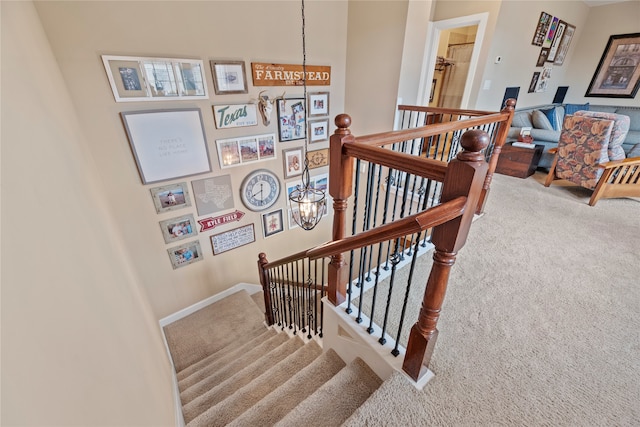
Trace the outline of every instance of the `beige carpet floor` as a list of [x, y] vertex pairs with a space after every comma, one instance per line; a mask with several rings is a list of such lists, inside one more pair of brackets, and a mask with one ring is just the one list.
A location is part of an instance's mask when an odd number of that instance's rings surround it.
[[[544, 426], [640, 426], [640, 199], [603, 199], [594, 207], [587, 206], [590, 191], [567, 185], [542, 186], [545, 175], [539, 172], [526, 180], [496, 174], [483, 218], [473, 223], [467, 244], [460, 252], [453, 268], [439, 324], [440, 334], [430, 366], [436, 375], [421, 393], [410, 389], [401, 377], [393, 378], [382, 386], [345, 425], [356, 426], [409, 425], [468, 426], [473, 425]], [[430, 266], [431, 253], [421, 257], [415, 281], [424, 287]], [[419, 307], [416, 303], [409, 311], [408, 318], [415, 320]]]

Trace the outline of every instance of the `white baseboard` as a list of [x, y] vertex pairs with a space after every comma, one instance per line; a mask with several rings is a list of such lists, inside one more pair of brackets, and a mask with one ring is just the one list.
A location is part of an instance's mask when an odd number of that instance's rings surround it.
[[262, 292], [262, 287], [258, 285], [246, 283], [239, 283], [220, 293], [207, 298], [181, 310], [163, 318], [159, 321], [161, 328], [165, 326], [189, 315], [238, 291], [245, 290], [251, 295], [258, 292]]

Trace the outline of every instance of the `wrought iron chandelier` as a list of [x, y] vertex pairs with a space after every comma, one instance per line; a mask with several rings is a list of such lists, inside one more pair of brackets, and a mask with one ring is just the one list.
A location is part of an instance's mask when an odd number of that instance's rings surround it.
[[[326, 200], [324, 191], [317, 189], [310, 185], [310, 175], [307, 155], [308, 143], [308, 132], [305, 128], [304, 147], [303, 151], [304, 159], [304, 165], [302, 175], [302, 183], [295, 188], [289, 195], [289, 201], [294, 220], [299, 226], [305, 230], [312, 230], [320, 221], [325, 212], [326, 206]], [[305, 28], [305, 7], [304, 0], [301, 0], [302, 33], [303, 71], [303, 85], [305, 105], [304, 111], [305, 127], [308, 122], [307, 87], [306, 81], [307, 77], [306, 70], [306, 51]]]

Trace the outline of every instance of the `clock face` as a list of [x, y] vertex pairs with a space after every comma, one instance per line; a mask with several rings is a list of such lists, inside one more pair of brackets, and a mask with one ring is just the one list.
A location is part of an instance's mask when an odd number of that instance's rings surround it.
[[244, 180], [241, 187], [241, 197], [242, 201], [247, 208], [253, 211], [261, 211], [269, 208], [276, 202], [280, 194], [280, 183], [276, 175], [266, 169], [262, 169], [250, 173]]

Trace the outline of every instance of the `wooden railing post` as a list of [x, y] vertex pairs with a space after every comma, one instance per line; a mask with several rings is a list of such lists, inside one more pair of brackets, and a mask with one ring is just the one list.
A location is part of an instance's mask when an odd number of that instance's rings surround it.
[[[351, 134], [349, 127], [352, 119], [346, 114], [341, 114], [335, 117], [336, 130], [330, 139], [330, 160], [329, 183], [329, 193], [333, 199], [333, 208], [334, 212], [332, 238], [333, 242], [346, 237], [347, 217], [346, 219], [348, 198], [352, 195], [353, 175], [353, 158], [343, 155], [342, 145], [353, 142], [355, 138]], [[345, 262], [343, 254], [333, 255], [328, 266], [327, 289], [329, 301], [335, 305], [341, 304], [346, 299], [346, 287], [348, 280], [348, 267]]]
[[460, 196], [468, 196], [464, 214], [433, 229], [432, 242], [436, 248], [433, 257], [434, 262], [427, 283], [418, 320], [411, 329], [404, 362], [403, 369], [412, 378], [417, 381], [423, 366], [428, 367], [435, 344], [438, 332], [436, 328], [447, 286], [450, 270], [455, 261], [457, 251], [464, 245], [483, 186], [488, 167], [481, 150], [488, 146], [489, 136], [483, 130], [471, 130], [464, 133], [461, 139], [461, 144], [464, 149], [449, 163], [444, 181], [441, 202], [446, 202]]
[[270, 285], [267, 271], [264, 267], [268, 264], [268, 261], [265, 253], [260, 253], [258, 263], [257, 261], [260, 283], [263, 289], [264, 302], [265, 306], [265, 322], [269, 325], [273, 325], [274, 323], [273, 311], [271, 303], [271, 298]]
[[506, 140], [512, 121], [516, 104], [516, 100], [510, 97], [505, 103], [505, 107], [500, 111], [504, 113], [509, 113], [508, 121], [500, 122], [498, 131], [497, 132], [495, 142], [489, 164], [488, 170], [480, 197], [476, 209], [476, 213], [479, 214], [483, 212], [490, 188], [491, 181], [498, 161], [499, 155]]

